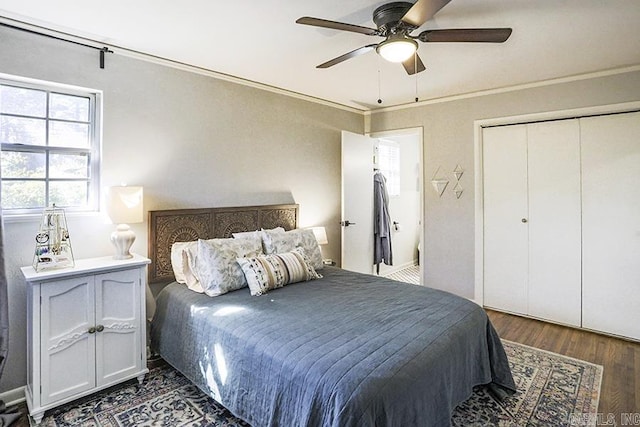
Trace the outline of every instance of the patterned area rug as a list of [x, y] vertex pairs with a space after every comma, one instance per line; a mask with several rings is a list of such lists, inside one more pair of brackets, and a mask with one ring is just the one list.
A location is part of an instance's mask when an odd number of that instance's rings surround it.
[[469, 399], [458, 406], [453, 414], [452, 421], [453, 426], [546, 426], [566, 426], [585, 425], [582, 420], [596, 418], [587, 414], [597, 414], [603, 370], [602, 366], [527, 346], [503, 340], [504, 346], [518, 391], [515, 395], [507, 397], [501, 402], [493, 398], [486, 388], [478, 387]]
[[[453, 426], [568, 426], [576, 416], [583, 420], [583, 414], [596, 413], [599, 399], [602, 370], [601, 366], [503, 340], [519, 392], [498, 403], [484, 387], [478, 387], [469, 399], [457, 407], [452, 418]], [[223, 407], [204, 395], [183, 376], [167, 365], [153, 368], [141, 387], [135, 381], [97, 394], [80, 402], [75, 402], [47, 413], [41, 425], [46, 426], [120, 427], [127, 426], [248, 426], [244, 422], [234, 417]]]

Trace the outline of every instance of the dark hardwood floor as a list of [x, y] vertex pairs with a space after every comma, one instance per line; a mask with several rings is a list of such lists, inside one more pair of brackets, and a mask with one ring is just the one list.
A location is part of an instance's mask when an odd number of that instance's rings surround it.
[[[597, 364], [603, 366], [603, 376], [599, 406], [599, 412], [605, 422], [612, 413], [617, 426], [623, 421], [623, 414], [636, 414], [640, 412], [640, 343], [625, 340], [585, 331], [493, 311], [487, 310], [488, 315], [501, 338]], [[640, 415], [634, 415], [629, 419], [640, 422]]]
[[[599, 409], [603, 421], [607, 421], [612, 413], [616, 425], [621, 425], [622, 414], [636, 414], [640, 412], [640, 343], [633, 342], [598, 334], [498, 312], [487, 310], [488, 315], [501, 338], [598, 364], [604, 367]], [[21, 419], [13, 427], [28, 427], [29, 423], [25, 414], [26, 408], [23, 403], [20, 408], [23, 412]], [[629, 418], [636, 423], [640, 420], [639, 415]]]

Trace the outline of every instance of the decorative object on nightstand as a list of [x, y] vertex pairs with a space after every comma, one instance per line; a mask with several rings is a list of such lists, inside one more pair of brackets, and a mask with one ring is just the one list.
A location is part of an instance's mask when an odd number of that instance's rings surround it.
[[36, 272], [32, 266], [21, 268], [27, 284], [27, 380], [25, 394], [30, 415], [38, 425], [47, 410], [136, 377], [141, 384], [148, 370], [146, 364], [145, 291], [146, 285], [146, 267], [150, 260], [138, 255], [126, 260], [114, 260], [111, 256], [78, 260], [73, 268]]
[[114, 259], [122, 260], [131, 258], [130, 249], [136, 237], [134, 232], [130, 228], [128, 224], [143, 222], [143, 188], [139, 186], [115, 186], [109, 188], [107, 199], [107, 208], [108, 214], [112, 221], [117, 224], [117, 229], [111, 235], [111, 241], [114, 245], [116, 249], [116, 253]]
[[70, 267], [74, 267], [74, 259], [64, 209], [56, 207], [54, 203], [51, 208], [45, 208], [40, 223], [38, 232], [35, 237], [36, 242], [32, 266], [38, 272], [48, 269]]

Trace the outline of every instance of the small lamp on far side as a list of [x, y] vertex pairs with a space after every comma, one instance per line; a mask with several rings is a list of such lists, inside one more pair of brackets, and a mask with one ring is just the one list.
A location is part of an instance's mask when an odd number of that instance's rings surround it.
[[143, 188], [139, 186], [116, 186], [109, 188], [107, 199], [107, 211], [109, 216], [113, 223], [118, 224], [116, 230], [111, 235], [111, 241], [117, 249], [113, 259], [126, 259], [134, 257], [129, 251], [136, 237], [134, 232], [130, 228], [128, 224], [143, 222]]
[[328, 241], [325, 227], [311, 227], [311, 231], [312, 230], [319, 245], [323, 245], [328, 244]]
[[[321, 227], [311, 227], [311, 231], [312, 230], [319, 245], [328, 245], [328, 240], [325, 227], [319, 226]], [[323, 254], [323, 263], [327, 265], [335, 265], [332, 259], [326, 259]], [[322, 254], [322, 248], [320, 248], [321, 252]]]

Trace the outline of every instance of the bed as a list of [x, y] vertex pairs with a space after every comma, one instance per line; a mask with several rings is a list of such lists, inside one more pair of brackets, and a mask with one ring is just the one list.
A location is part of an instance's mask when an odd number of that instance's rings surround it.
[[[501, 342], [484, 311], [474, 303], [446, 292], [326, 266], [319, 272], [323, 278], [289, 285], [260, 296], [251, 296], [248, 287], [213, 298], [193, 291], [176, 282], [168, 284], [159, 294], [151, 331], [152, 347], [169, 363], [210, 396], [252, 426], [446, 426], [456, 405], [469, 397], [474, 386], [485, 384], [498, 393], [512, 393], [515, 386]], [[232, 233], [281, 226], [288, 230], [297, 228], [298, 205], [278, 205], [241, 208], [150, 212], [149, 281], [171, 280], [170, 249], [172, 242], [190, 238], [229, 237]]]

